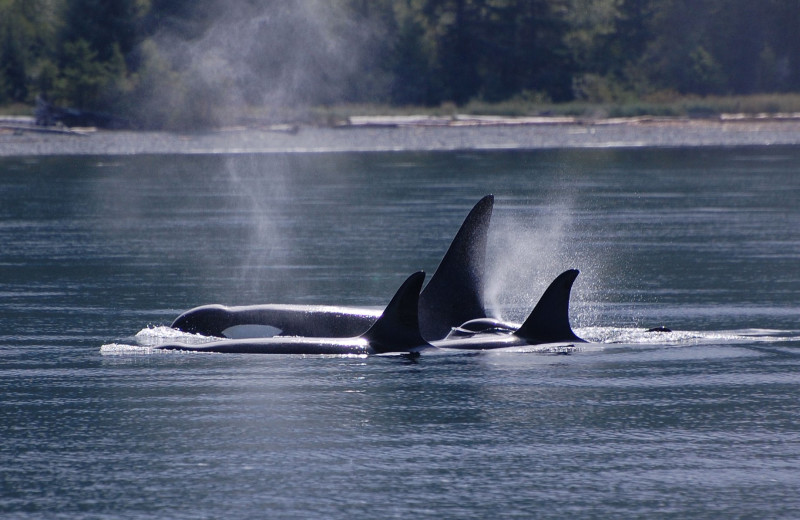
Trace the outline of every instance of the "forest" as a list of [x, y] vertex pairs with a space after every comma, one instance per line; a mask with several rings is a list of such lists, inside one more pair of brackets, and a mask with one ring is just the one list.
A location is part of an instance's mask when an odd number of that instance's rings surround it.
[[175, 128], [224, 123], [227, 114], [256, 113], [277, 119], [286, 111], [312, 106], [363, 104], [425, 107], [524, 100], [544, 103], [591, 102], [657, 99], [673, 96], [727, 96], [800, 92], [800, 0], [783, 0], [181, 0], [0, 0], [0, 106], [33, 105], [38, 96], [57, 105], [113, 113], [149, 128]]

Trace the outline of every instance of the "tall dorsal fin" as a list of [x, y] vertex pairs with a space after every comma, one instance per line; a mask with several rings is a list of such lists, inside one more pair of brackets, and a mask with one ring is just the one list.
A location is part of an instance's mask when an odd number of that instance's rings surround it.
[[558, 276], [548, 287], [529, 316], [518, 330], [513, 333], [533, 344], [544, 343], [551, 343], [567, 341], [585, 341], [574, 334], [571, 328], [569, 318], [569, 302], [572, 285], [580, 272], [576, 269], [571, 269]]
[[361, 337], [367, 340], [374, 351], [378, 353], [385, 352], [408, 352], [417, 347], [429, 345], [420, 333], [419, 324], [418, 304], [420, 292], [425, 276], [424, 272], [420, 271], [409, 276], [401, 286], [387, 306], [378, 320]]
[[442, 338], [448, 334], [451, 328], [472, 319], [485, 317], [484, 302], [484, 281], [486, 246], [494, 199], [494, 195], [486, 195], [473, 208], [467, 216], [435, 272], [419, 297], [420, 324], [423, 337], [433, 340]]

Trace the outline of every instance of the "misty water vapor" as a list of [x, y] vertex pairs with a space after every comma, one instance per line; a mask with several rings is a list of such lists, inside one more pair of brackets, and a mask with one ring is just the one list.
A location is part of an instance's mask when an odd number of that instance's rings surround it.
[[603, 279], [609, 258], [605, 252], [595, 251], [587, 253], [586, 244], [578, 244], [568, 238], [581, 234], [577, 231], [581, 224], [576, 216], [574, 202], [566, 198], [553, 197], [550, 203], [538, 210], [517, 211], [509, 218], [495, 218], [492, 225], [486, 281], [486, 307], [496, 316], [506, 320], [521, 322], [525, 320], [551, 282], [566, 269], [577, 268], [581, 273], [573, 287], [570, 305], [573, 325], [593, 322], [596, 318], [598, 280]]
[[195, 111], [195, 119], [200, 115], [216, 122], [229, 123], [236, 117], [247, 117], [252, 107], [267, 107], [256, 115], [261, 118], [277, 120], [285, 116], [288, 110], [294, 118], [301, 106], [316, 105], [357, 97], [364, 98], [364, 93], [380, 89], [379, 84], [364, 82], [362, 71], [372, 67], [380, 58], [376, 41], [381, 31], [375, 24], [332, 2], [309, 0], [300, 2], [221, 2], [218, 15], [201, 35], [191, 38], [178, 31], [164, 29], [153, 37], [159, 58], [167, 61], [172, 71], [180, 77], [181, 92], [177, 95], [152, 88], [153, 99], [148, 105], [153, 107], [165, 100], [173, 111]]

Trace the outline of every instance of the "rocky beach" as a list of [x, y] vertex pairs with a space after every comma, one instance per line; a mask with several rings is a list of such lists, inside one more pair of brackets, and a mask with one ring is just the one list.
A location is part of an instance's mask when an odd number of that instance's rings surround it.
[[28, 118], [0, 118], [0, 156], [246, 153], [276, 153], [467, 150], [521, 150], [565, 148], [751, 146], [800, 145], [800, 114], [762, 116], [730, 115], [706, 119], [664, 118], [581, 119], [557, 117], [513, 118], [468, 116], [440, 118], [426, 116], [378, 117], [353, 118], [344, 124], [332, 126], [296, 125], [259, 125], [192, 132], [118, 131], [35, 127]]

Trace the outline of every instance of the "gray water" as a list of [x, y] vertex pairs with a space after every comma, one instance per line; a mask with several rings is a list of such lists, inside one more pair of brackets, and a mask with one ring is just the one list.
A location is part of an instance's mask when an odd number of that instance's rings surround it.
[[[571, 150], [534, 152], [52, 157], [0, 159], [0, 514], [5, 518], [601, 518], [797, 518], [800, 514], [800, 207], [800, 148]], [[489, 249], [489, 305], [503, 318], [523, 319], [548, 283], [565, 268], [579, 268], [570, 312], [575, 330], [593, 342], [570, 356], [506, 352], [423, 356], [415, 362], [401, 358], [267, 356], [155, 353], [146, 347], [178, 334], [167, 327], [176, 314], [199, 304], [313, 303], [383, 306], [408, 274], [421, 268], [432, 273], [469, 208], [487, 192], [496, 196]], [[672, 334], [645, 333], [646, 327], [670, 326]]]

